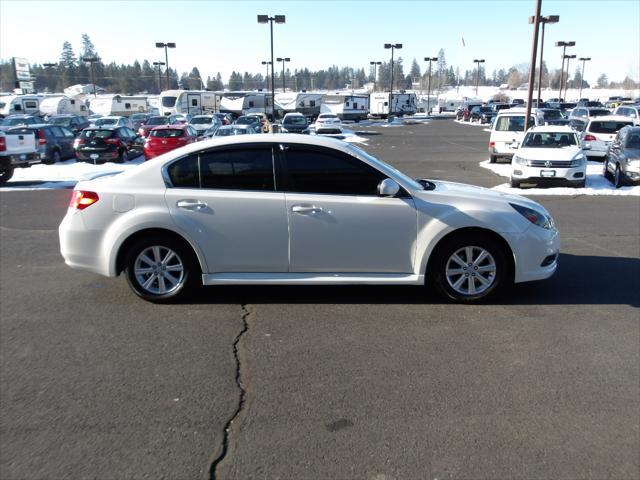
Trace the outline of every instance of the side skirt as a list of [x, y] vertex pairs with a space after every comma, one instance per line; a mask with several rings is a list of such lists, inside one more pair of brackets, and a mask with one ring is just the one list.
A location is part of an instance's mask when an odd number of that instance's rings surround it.
[[424, 285], [424, 275], [410, 274], [388, 274], [366, 273], [362, 274], [352, 273], [217, 273], [213, 274], [202, 274], [203, 285], [255, 285], [259, 284], [282, 285], [345, 285], [350, 284], [355, 285], [359, 284], [366, 285], [386, 284], [405, 285]]

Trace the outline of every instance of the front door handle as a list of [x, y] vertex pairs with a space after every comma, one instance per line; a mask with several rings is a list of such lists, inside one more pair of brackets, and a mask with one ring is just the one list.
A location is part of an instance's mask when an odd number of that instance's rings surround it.
[[323, 212], [323, 209], [314, 205], [294, 205], [292, 208], [292, 212], [302, 214], [316, 213]]
[[182, 200], [179, 200], [176, 204], [178, 208], [189, 210], [200, 210], [206, 208], [207, 204], [198, 200], [190, 199], [186, 199]]

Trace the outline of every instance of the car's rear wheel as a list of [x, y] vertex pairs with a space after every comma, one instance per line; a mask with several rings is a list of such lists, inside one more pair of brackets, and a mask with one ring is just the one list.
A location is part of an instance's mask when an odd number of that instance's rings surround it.
[[431, 277], [440, 293], [452, 300], [462, 303], [470, 303], [485, 299], [503, 287], [508, 282], [508, 265], [504, 250], [497, 242], [490, 237], [480, 234], [464, 234], [448, 240], [434, 252], [434, 263], [432, 267]]
[[128, 153], [126, 149], [122, 149], [118, 157], [118, 163], [124, 163], [128, 161], [129, 157], [128, 158]]
[[520, 188], [521, 186], [521, 182], [518, 180], [511, 178], [510, 180], [510, 184], [511, 188]]
[[11, 179], [14, 173], [14, 168], [9, 167], [0, 171], [0, 184], [4, 184], [4, 183], [8, 182], [9, 179]]
[[137, 240], [128, 250], [125, 272], [129, 286], [137, 295], [146, 300], [161, 303], [172, 302], [184, 298], [196, 286], [200, 270], [193, 252], [181, 242], [168, 236], [158, 238]]
[[496, 163], [497, 161], [497, 156], [495, 155], [490, 155], [490, 163]]
[[615, 188], [617, 189], [623, 186], [623, 178], [621, 170], [619, 165], [616, 165], [613, 182]]

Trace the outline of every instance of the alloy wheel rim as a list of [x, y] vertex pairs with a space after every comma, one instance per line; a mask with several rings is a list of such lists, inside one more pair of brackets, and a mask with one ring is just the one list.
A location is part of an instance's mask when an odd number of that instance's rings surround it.
[[151, 246], [139, 253], [134, 262], [134, 273], [136, 281], [143, 290], [154, 295], [162, 295], [171, 293], [178, 289], [184, 283], [185, 277], [185, 269], [182, 261], [176, 252], [165, 246]]
[[458, 293], [467, 296], [477, 295], [483, 293], [493, 285], [495, 281], [497, 268], [495, 260], [491, 254], [486, 249], [476, 246], [466, 246], [459, 249], [450, 256], [445, 265], [445, 275], [448, 283], [451, 288]]

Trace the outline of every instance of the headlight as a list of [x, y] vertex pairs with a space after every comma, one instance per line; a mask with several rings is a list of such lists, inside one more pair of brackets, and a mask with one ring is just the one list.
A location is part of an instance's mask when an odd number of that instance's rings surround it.
[[532, 223], [542, 228], [549, 229], [554, 228], [554, 222], [551, 216], [533, 209], [516, 204], [510, 202], [510, 206], [511, 206], [523, 216]]
[[572, 160], [569, 165], [571, 167], [579, 167], [584, 165], [586, 161], [586, 157], [584, 155], [580, 155]]
[[527, 166], [529, 162], [525, 159], [516, 155], [514, 155], [513, 158], [513, 162], [517, 164]]

